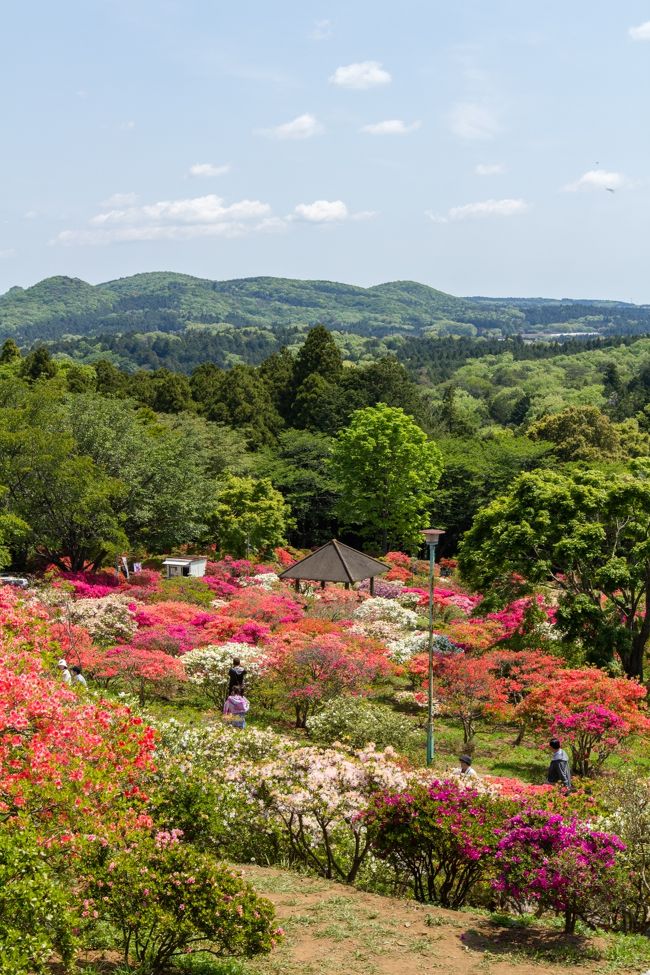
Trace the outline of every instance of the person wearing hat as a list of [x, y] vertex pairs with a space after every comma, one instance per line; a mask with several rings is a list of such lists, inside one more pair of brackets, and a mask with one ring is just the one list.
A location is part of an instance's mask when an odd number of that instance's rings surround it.
[[58, 661], [57, 667], [59, 667], [63, 681], [68, 685], [72, 684], [72, 676], [68, 667], [67, 661], [63, 658]]
[[472, 757], [464, 753], [463, 755], [459, 756], [460, 768], [460, 775], [468, 778], [479, 777], [476, 771], [472, 766]]

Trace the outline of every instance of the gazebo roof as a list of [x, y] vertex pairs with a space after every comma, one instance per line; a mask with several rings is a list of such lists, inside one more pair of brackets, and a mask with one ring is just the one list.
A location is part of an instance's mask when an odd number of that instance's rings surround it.
[[350, 547], [336, 540], [332, 540], [298, 562], [280, 574], [280, 579], [292, 579], [316, 581], [342, 582], [349, 583], [373, 577], [388, 571], [389, 566]]

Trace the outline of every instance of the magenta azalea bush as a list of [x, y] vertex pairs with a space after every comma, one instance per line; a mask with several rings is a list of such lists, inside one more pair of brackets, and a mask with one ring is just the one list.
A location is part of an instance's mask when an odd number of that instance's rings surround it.
[[386, 860], [403, 880], [411, 885], [416, 899], [456, 909], [464, 905], [471, 893], [476, 900], [476, 887], [488, 877], [498, 842], [497, 831], [516, 807], [512, 801], [467, 787], [461, 781], [434, 781], [428, 786], [417, 786], [405, 792], [377, 796], [363, 817], [372, 835], [375, 855]]
[[614, 834], [594, 830], [586, 823], [546, 811], [529, 811], [512, 817], [499, 840], [496, 855], [497, 877], [493, 883], [494, 888], [513, 902], [519, 910], [550, 910], [563, 914], [566, 933], [573, 933], [577, 919], [581, 918], [591, 923], [599, 920], [599, 910], [613, 894], [618, 856], [625, 848], [625, 844]]

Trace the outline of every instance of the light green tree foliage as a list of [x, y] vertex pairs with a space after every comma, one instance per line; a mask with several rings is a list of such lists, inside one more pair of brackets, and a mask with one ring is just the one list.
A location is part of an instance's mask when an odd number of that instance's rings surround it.
[[574, 470], [570, 472], [547, 470], [522, 474], [505, 494], [480, 511], [460, 547], [460, 569], [467, 582], [484, 591], [511, 593], [512, 573], [523, 575], [531, 586], [552, 582], [560, 592], [557, 620], [569, 639], [582, 641], [588, 661], [606, 665], [617, 652], [627, 676], [642, 677], [645, 649], [650, 633], [650, 461], [640, 459], [632, 472]]
[[87, 563], [97, 564], [119, 551], [142, 548], [152, 552], [164, 551], [202, 537], [215, 499], [215, 481], [227, 467], [240, 468], [245, 453], [234, 432], [191, 415], [158, 416], [147, 410], [137, 410], [131, 401], [104, 397], [94, 394], [66, 395], [61, 383], [25, 385], [16, 379], [0, 382], [0, 483], [6, 486], [4, 505], [7, 515], [15, 515], [30, 526], [28, 545], [61, 566], [67, 559], [76, 570]]
[[383, 550], [402, 545], [411, 549], [418, 547], [421, 541], [420, 530], [428, 525], [428, 513], [442, 470], [442, 461], [439, 449], [402, 409], [379, 405], [354, 412], [350, 425], [341, 432], [335, 442], [332, 459], [332, 469], [341, 493], [338, 509], [340, 516], [345, 523], [356, 528], [369, 543], [380, 546]]
[[221, 551], [240, 557], [255, 553], [263, 553], [276, 546], [284, 544], [287, 527], [290, 517], [290, 510], [281, 493], [274, 488], [270, 480], [227, 475], [219, 486], [217, 504], [208, 520], [211, 538]]

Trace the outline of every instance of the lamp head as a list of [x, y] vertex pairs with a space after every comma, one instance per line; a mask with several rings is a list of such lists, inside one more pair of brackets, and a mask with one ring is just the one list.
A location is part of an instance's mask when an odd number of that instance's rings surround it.
[[427, 545], [435, 547], [438, 543], [439, 539], [446, 532], [440, 529], [430, 528], [431, 529], [422, 530], [421, 532]]

